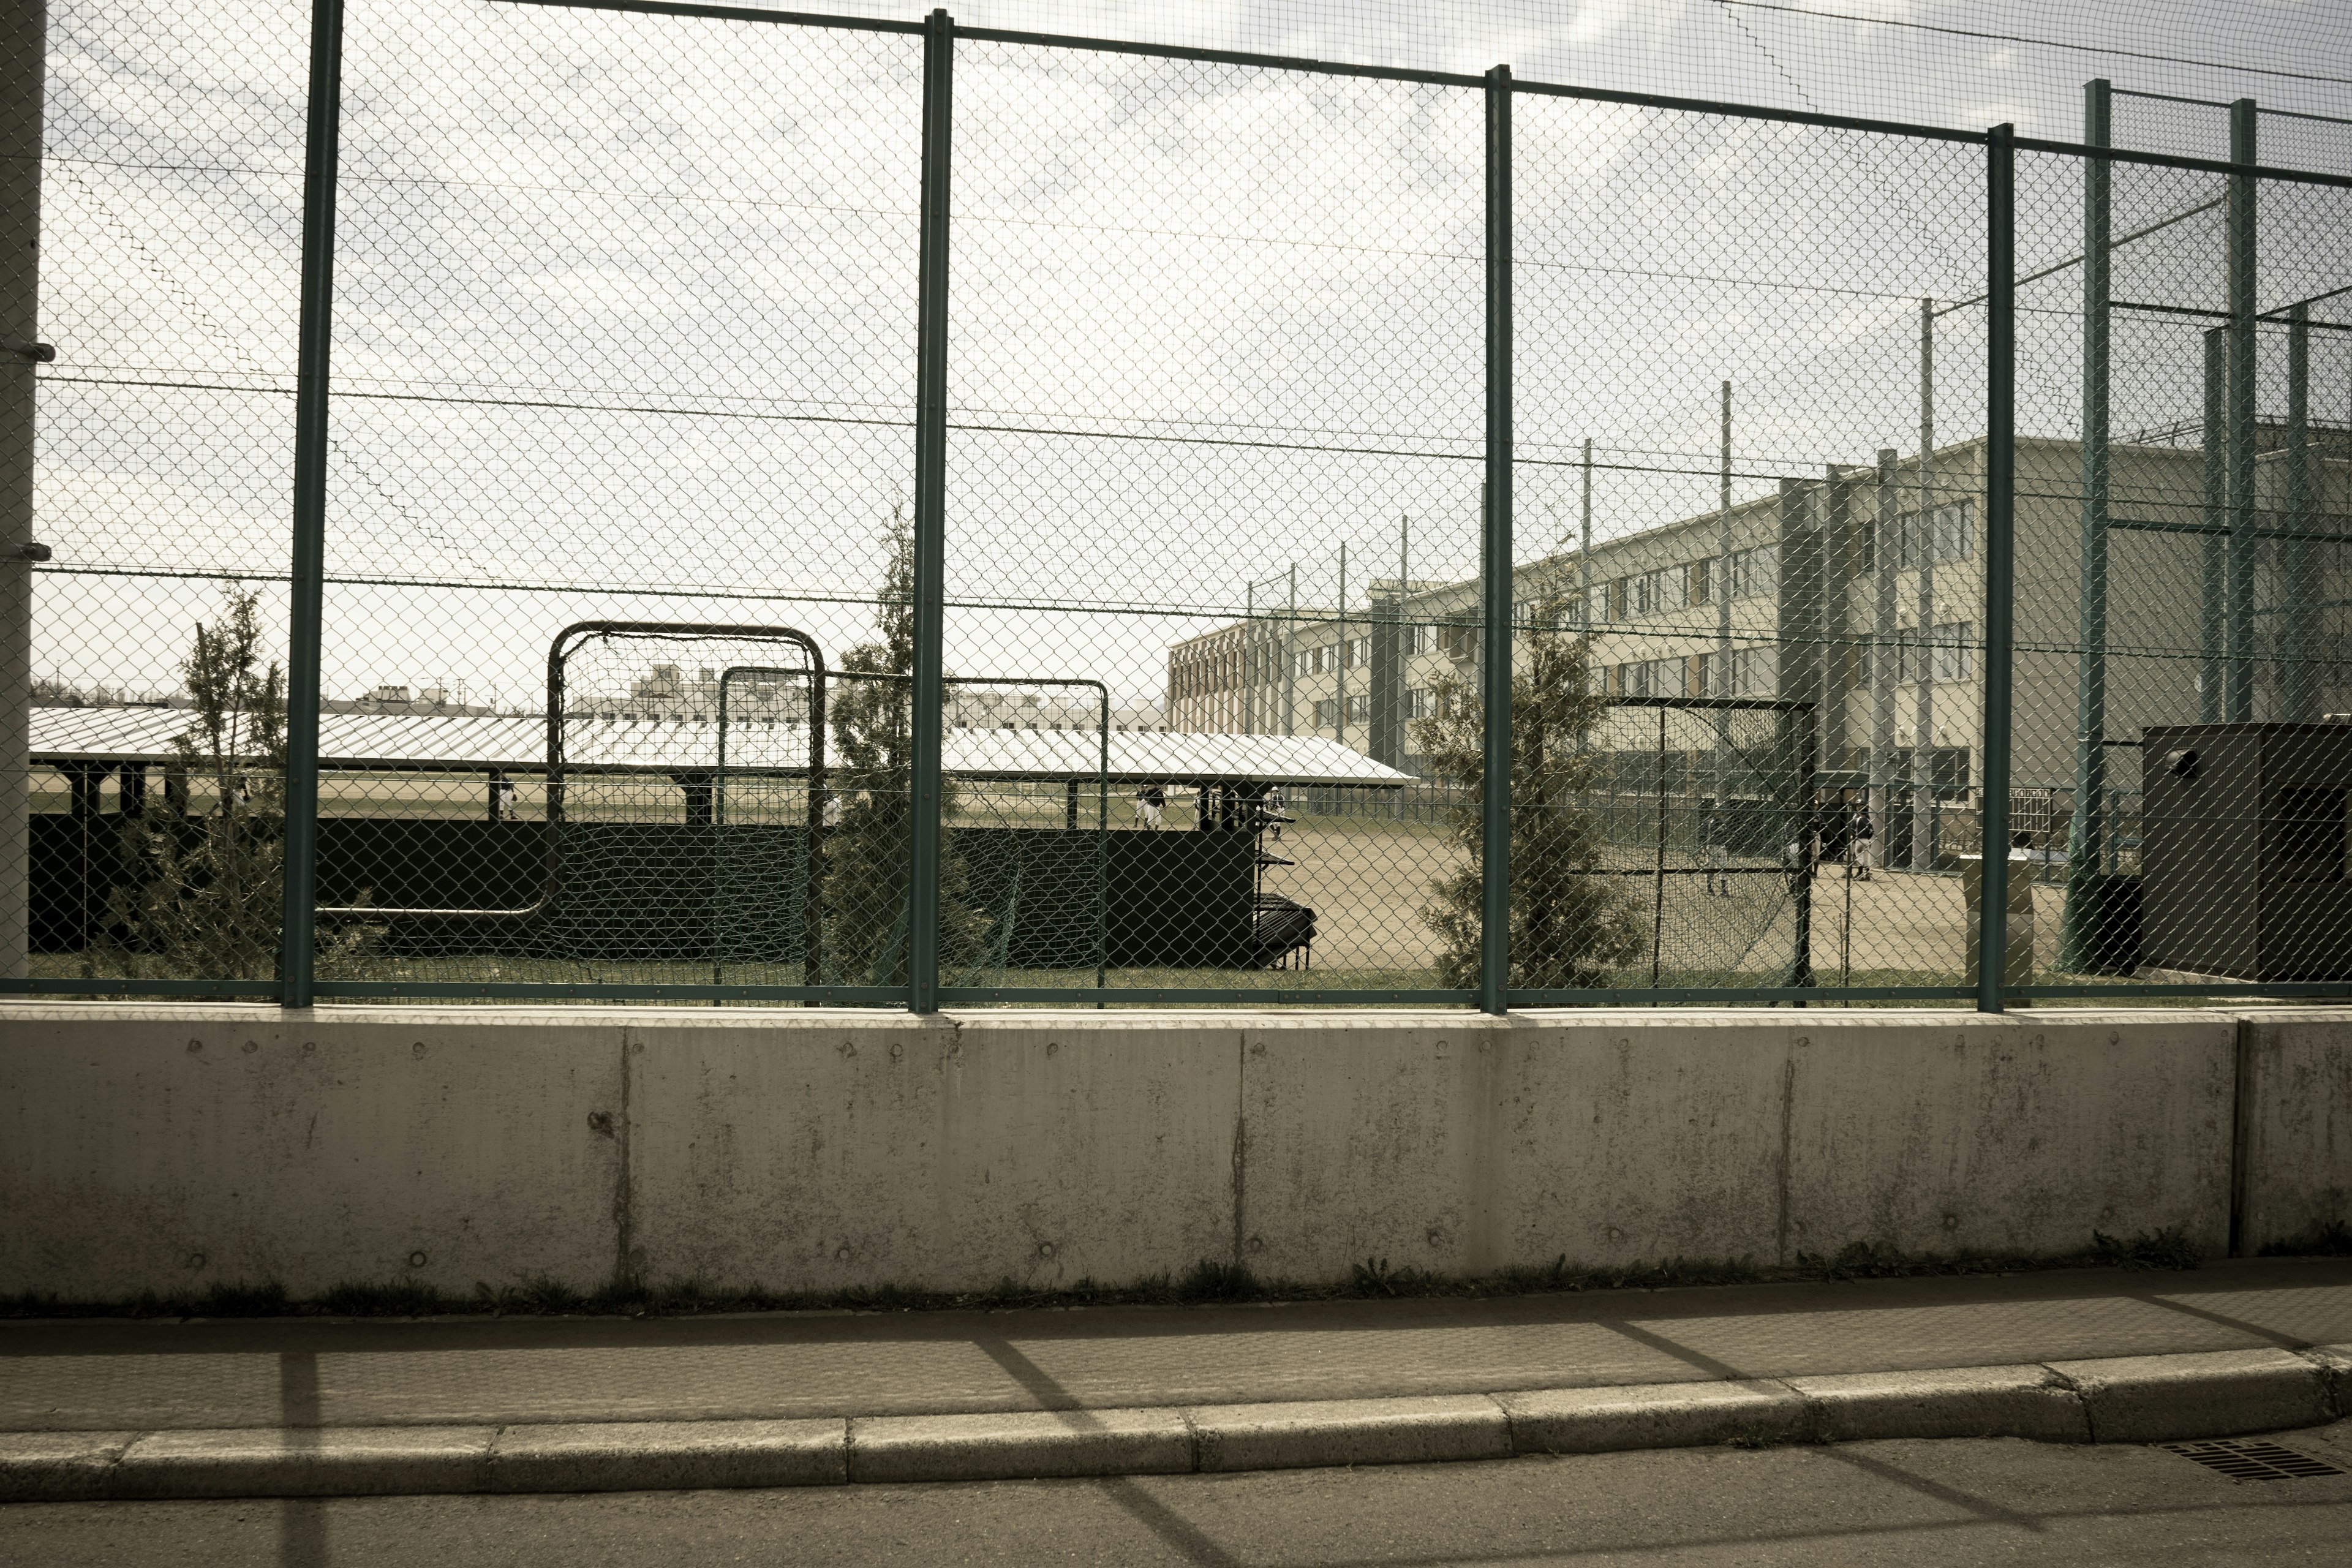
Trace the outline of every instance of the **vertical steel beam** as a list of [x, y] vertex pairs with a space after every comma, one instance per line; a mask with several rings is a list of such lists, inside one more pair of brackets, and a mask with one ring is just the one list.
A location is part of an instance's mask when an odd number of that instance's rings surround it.
[[30, 725], [33, 571], [37, 556], [34, 481], [37, 438], [37, 364], [40, 360], [38, 310], [41, 164], [47, 8], [42, 0], [7, 0], [0, 5], [0, 981], [27, 975], [30, 932]]
[[[1891, 837], [1894, 774], [1895, 664], [1898, 655], [1895, 541], [1897, 500], [1895, 473], [1898, 454], [1895, 448], [1880, 448], [1877, 454], [1875, 506], [1872, 530], [1873, 619], [1870, 674], [1871, 731], [1871, 773], [1867, 808], [1874, 832], [1883, 843]], [[1884, 866], [1888, 858], [1882, 853], [1877, 859]]]
[[[2228, 334], [2226, 490], [2229, 517], [2227, 594], [2227, 673], [2225, 718], [2231, 722], [2253, 719], [2253, 628], [2255, 547], [2259, 521], [2255, 494], [2255, 311], [2257, 188], [2252, 175], [2236, 172], [2229, 175], [2226, 202]], [[2254, 100], [2243, 98], [2231, 104], [2231, 162], [2243, 166], [2256, 163], [2257, 112]]]
[[290, 562], [290, 616], [286, 724], [285, 837], [280, 965], [284, 1006], [311, 1006], [314, 982], [319, 727], [322, 654], [324, 521], [331, 415], [329, 399], [339, 146], [342, 0], [313, 0], [309, 78], [298, 336], [298, 370]]
[[[2277, 605], [2282, 706], [2281, 719], [2307, 723], [2318, 720], [2316, 651], [2319, 589], [2315, 562], [2317, 547], [2306, 538], [2278, 541]], [[2298, 302], [2288, 310], [2286, 445], [2284, 458], [2287, 527], [2305, 535], [2315, 529], [2310, 440], [2308, 304]]]
[[2214, 327], [2204, 333], [2202, 373], [2202, 546], [2200, 554], [2200, 670], [2198, 680], [2200, 722], [2220, 722], [2223, 714], [2227, 500], [2228, 441], [2225, 393], [2230, 346], [2227, 328]]
[[1402, 772], [1410, 751], [1410, 692], [1413, 654], [1413, 631], [1410, 613], [1410, 521], [1408, 513], [1400, 518], [1399, 576], [1396, 598], [1396, 625], [1391, 637], [1393, 648], [1392, 664], [1391, 728], [1393, 756], [1391, 764]]
[[[2060, 969], [2078, 973], [2089, 968], [2096, 955], [2104, 885], [2099, 867], [2104, 838], [2105, 770], [2110, 459], [2111, 163], [2102, 157], [2084, 158], [2084, 218], [2082, 440], [2083, 484], [2079, 535], [2077, 739], [2067, 877], [2058, 960]], [[2111, 83], [2096, 79], [2084, 87], [2084, 143], [2095, 149], [2111, 144]]]
[[1347, 676], [1349, 644], [1346, 612], [1347, 592], [1347, 546], [1343, 541], [1338, 548], [1338, 591], [1336, 609], [1338, 638], [1334, 668], [1335, 709], [1335, 739], [1342, 745], [1347, 744]]
[[[1732, 381], [1725, 379], [1719, 388], [1719, 452], [1717, 528], [1711, 589], [1717, 605], [1716, 689], [1711, 695], [1727, 698], [1739, 695], [1738, 683], [1734, 679], [1732, 647], [1732, 606], [1734, 588], [1732, 501]], [[1714, 790], [1704, 852], [1711, 863], [1718, 858], [1727, 863], [1729, 805], [1732, 762], [1729, 710], [1718, 710], [1715, 716]], [[1715, 890], [1712, 868], [1707, 874], [1710, 893]]]
[[1579, 627], [1588, 633], [1591, 628], [1591, 611], [1592, 529], [1593, 523], [1593, 488], [1592, 439], [1588, 437], [1582, 440], [1579, 566]]
[[2013, 126], [1996, 126], [1988, 138], [1987, 447], [1985, 503], [1980, 843], [1982, 856], [1976, 1006], [1982, 1013], [2001, 1013], [2006, 975], [2011, 690], [2011, 643], [2015, 462], [2014, 356], [2015, 353], [2014, 190]]
[[1483, 605], [1481, 669], [1483, 725], [1481, 958], [1477, 1003], [1484, 1013], [1504, 1014], [1509, 962], [1513, 537], [1512, 328], [1512, 87], [1509, 68], [1499, 65], [1486, 74], [1486, 475], [1482, 550]]
[[1916, 667], [1909, 672], [1916, 679], [1911, 768], [1913, 811], [1909, 862], [1913, 871], [1932, 871], [1936, 867], [1937, 807], [1935, 796], [1933, 660], [1936, 571], [1935, 384], [1934, 381], [1935, 313], [1933, 299], [1920, 300], [1918, 417], [1919, 421], [1918, 509], [1913, 524], [1917, 551], [1916, 617], [1908, 646], [1916, 652]]
[[949, 175], [951, 144], [954, 25], [945, 9], [935, 9], [925, 20], [919, 243], [918, 367], [914, 514], [912, 737], [908, 960], [911, 1011], [923, 1015], [937, 1011], [942, 837], [941, 757], [945, 469], [950, 234]]

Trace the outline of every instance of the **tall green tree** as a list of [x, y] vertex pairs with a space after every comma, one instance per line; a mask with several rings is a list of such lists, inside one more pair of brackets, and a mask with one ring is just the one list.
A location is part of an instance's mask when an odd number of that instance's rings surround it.
[[[839, 812], [836, 824], [826, 836], [824, 889], [825, 970], [838, 984], [907, 984], [910, 871], [914, 639], [914, 543], [904, 508], [895, 508], [884, 538], [889, 552], [877, 603], [877, 639], [846, 650], [828, 690], [827, 717], [832, 736], [827, 781]], [[942, 832], [940, 952], [942, 967], [970, 965], [985, 946], [990, 921], [969, 901], [969, 871], [950, 833]], [[942, 822], [956, 816], [961, 801], [951, 779], [941, 778]]]
[[[1530, 607], [1533, 629], [1515, 643], [1510, 717], [1508, 988], [1560, 989], [1602, 984], [1611, 967], [1632, 963], [1645, 950], [1636, 903], [1614, 878], [1593, 874], [1602, 864], [1602, 837], [1585, 797], [1601, 780], [1605, 758], [1588, 741], [1607, 703], [1590, 687], [1590, 637], [1563, 631], [1567, 606], [1555, 592], [1545, 591]], [[1457, 787], [1461, 804], [1453, 813], [1453, 837], [1467, 855], [1467, 864], [1431, 884], [1433, 900], [1421, 918], [1441, 939], [1437, 983], [1447, 989], [1474, 987], [1479, 979], [1482, 884], [1478, 863], [1484, 835], [1485, 714], [1476, 683], [1450, 674], [1435, 684], [1433, 714], [1414, 722], [1414, 740], [1437, 777]]]

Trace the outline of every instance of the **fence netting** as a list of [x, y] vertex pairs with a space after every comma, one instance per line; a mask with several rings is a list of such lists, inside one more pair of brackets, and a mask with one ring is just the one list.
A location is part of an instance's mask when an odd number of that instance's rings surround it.
[[[278, 994], [291, 875], [320, 995], [822, 1002], [1948, 1001], [1983, 994], [1987, 883], [2000, 887], [1998, 989], [2051, 995], [2352, 985], [2352, 192], [2345, 183], [2027, 149], [2014, 157], [2014, 300], [1993, 268], [1994, 153], [1984, 140], [1542, 89], [858, 25], [436, 1], [352, 0], [342, 25], [326, 360], [315, 835], [288, 832], [302, 599], [294, 549], [310, 7], [246, 0], [184, 17], [56, 8], [41, 154], [40, 332], [29, 609], [29, 737], [5, 765], [30, 858], [11, 899], [30, 989]], [[2336, 168], [2340, 134], [2218, 105], [2217, 147]], [[2084, 136], [2133, 144], [2130, 95], [2093, 87]], [[1507, 931], [1490, 942], [1488, 884], [1506, 845]], [[2005, 521], [2015, 571], [1993, 581], [1987, 552]], [[1993, 404], [2005, 332], [2014, 399]]]

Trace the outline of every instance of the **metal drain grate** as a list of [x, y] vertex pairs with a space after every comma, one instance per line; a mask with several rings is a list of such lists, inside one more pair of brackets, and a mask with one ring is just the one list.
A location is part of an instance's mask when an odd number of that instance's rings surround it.
[[2159, 1445], [2166, 1449], [2240, 1480], [2261, 1480], [2299, 1479], [2344, 1474], [2339, 1468], [2270, 1442], [2218, 1440]]

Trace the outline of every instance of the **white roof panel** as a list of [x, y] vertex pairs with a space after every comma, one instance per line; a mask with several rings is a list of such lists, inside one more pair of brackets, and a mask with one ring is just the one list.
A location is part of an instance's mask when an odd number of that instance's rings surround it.
[[[1258, 781], [1281, 784], [1396, 787], [1411, 777], [1327, 738], [1116, 731], [1108, 735], [1108, 775], [1114, 782]], [[329, 767], [415, 768], [537, 772], [545, 768], [546, 721], [534, 716], [327, 713], [320, 717], [320, 760]], [[36, 708], [32, 713], [32, 754], [45, 763], [164, 761], [194, 716], [185, 710], [141, 708]], [[572, 722], [566, 739], [566, 762], [583, 770], [668, 772], [714, 768], [721, 763], [717, 724], [711, 720], [604, 719], [584, 716]], [[1091, 731], [950, 729], [944, 738], [944, 765], [957, 776], [1052, 780], [1094, 778], [1102, 771], [1103, 737]], [[796, 725], [751, 716], [730, 724], [725, 765], [796, 773], [807, 767], [805, 732]]]

